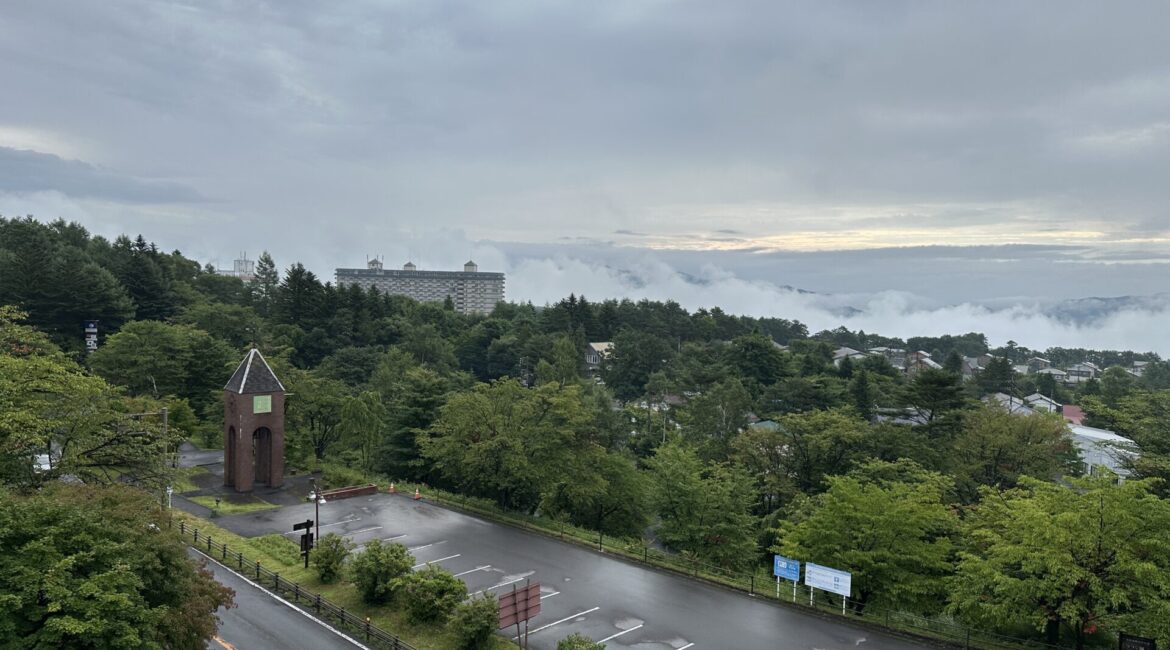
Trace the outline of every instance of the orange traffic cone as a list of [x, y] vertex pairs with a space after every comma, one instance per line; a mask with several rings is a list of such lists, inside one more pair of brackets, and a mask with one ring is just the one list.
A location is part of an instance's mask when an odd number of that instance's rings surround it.
[[416, 486], [416, 490], [415, 493], [413, 497], [414, 500], [421, 500], [421, 494], [418, 488]]
[[396, 493], [396, 489], [394, 483], [390, 483], [389, 487], [388, 492], [392, 494]]

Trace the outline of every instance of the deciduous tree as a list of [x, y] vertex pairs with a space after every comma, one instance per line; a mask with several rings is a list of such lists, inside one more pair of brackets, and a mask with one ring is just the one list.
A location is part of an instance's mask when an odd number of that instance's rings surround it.
[[964, 528], [970, 541], [961, 556], [957, 575], [950, 585], [952, 596], [951, 610], [967, 622], [993, 628], [1014, 623], [1026, 623], [1046, 632], [1048, 641], [1056, 643], [1063, 627], [1073, 635], [1078, 648], [1083, 648], [1087, 634], [1096, 629], [1122, 629], [1139, 634], [1146, 629], [1166, 636], [1165, 622], [1170, 614], [1170, 503], [1152, 495], [1149, 481], [1126, 481], [1118, 484], [1108, 477], [1069, 479], [1067, 484], [1055, 484], [1024, 478], [1020, 488], [1000, 493], [984, 488], [985, 496]]

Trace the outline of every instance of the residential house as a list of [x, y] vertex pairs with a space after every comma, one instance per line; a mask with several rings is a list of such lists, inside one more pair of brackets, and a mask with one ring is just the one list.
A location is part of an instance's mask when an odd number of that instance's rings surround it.
[[1034, 393], [1024, 398], [1024, 402], [1033, 409], [1050, 413], [1061, 413], [1062, 405], [1050, 398], [1039, 393]]
[[1145, 370], [1149, 363], [1148, 361], [1134, 361], [1129, 371], [1132, 375], [1139, 378], [1143, 376]]
[[1018, 415], [1031, 415], [1036, 412], [1025, 400], [1003, 393], [998, 392], [984, 398], [984, 402], [998, 404], [1013, 414]]
[[1074, 424], [1082, 424], [1085, 415], [1081, 407], [1074, 405], [1063, 405], [1061, 412], [1065, 420]]
[[1070, 423], [1068, 427], [1073, 440], [1080, 452], [1086, 473], [1092, 475], [1099, 473], [1101, 468], [1105, 468], [1124, 478], [1129, 473], [1125, 465], [1138, 454], [1136, 444], [1131, 440], [1111, 431]]
[[848, 347], [841, 347], [834, 351], [833, 360], [834, 365], [839, 366], [842, 361], [846, 358], [857, 360], [865, 358], [868, 354]]
[[586, 368], [589, 373], [596, 373], [599, 369], [605, 357], [613, 347], [613, 342], [590, 342], [587, 346], [584, 357]]
[[1090, 379], [1098, 377], [1101, 373], [1101, 369], [1096, 365], [1090, 362], [1082, 362], [1068, 367], [1066, 381], [1071, 384], [1081, 383], [1086, 382]]
[[1036, 373], [1042, 370], [1053, 367], [1050, 361], [1046, 359], [1038, 357], [1031, 357], [1026, 363], [1029, 373]]
[[1058, 368], [1049, 368], [1042, 369], [1036, 372], [1037, 375], [1051, 375], [1055, 381], [1062, 383], [1068, 383], [1068, 373], [1065, 371]]
[[906, 361], [905, 372], [909, 375], [914, 375], [926, 369], [940, 369], [943, 367], [933, 360], [927, 352], [922, 351], [908, 353]]
[[[1086, 474], [1095, 475], [1105, 468], [1123, 478], [1128, 475], [1127, 462], [1138, 454], [1137, 445], [1129, 439], [1107, 430], [1090, 427], [1077, 423], [1069, 422], [1067, 426], [1071, 440], [1080, 453]], [[1012, 414], [1024, 416], [1035, 414], [1037, 410], [1027, 404], [1022, 400], [1000, 393], [985, 398], [988, 402], [995, 401], [1006, 407]]]

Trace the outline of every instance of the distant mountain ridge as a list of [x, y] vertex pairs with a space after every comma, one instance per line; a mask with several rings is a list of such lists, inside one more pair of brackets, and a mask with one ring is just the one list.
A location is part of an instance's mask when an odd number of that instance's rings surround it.
[[1045, 314], [1063, 323], [1078, 325], [1096, 325], [1108, 318], [1123, 311], [1167, 312], [1170, 317], [1170, 292], [1143, 296], [1092, 297], [1064, 300], [1044, 309]]

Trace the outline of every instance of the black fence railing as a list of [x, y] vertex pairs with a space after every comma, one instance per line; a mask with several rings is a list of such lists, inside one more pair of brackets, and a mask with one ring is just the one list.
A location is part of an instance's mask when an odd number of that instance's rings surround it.
[[180, 536], [192, 547], [212, 558], [227, 568], [298, 605], [305, 611], [380, 650], [416, 650], [413, 646], [395, 635], [372, 624], [369, 618], [360, 616], [299, 585], [262, 566], [261, 562], [248, 559], [239, 549], [234, 551], [226, 544], [215, 541], [212, 536], [200, 533], [199, 529], [179, 521]]
[[[851, 599], [846, 599], [843, 615], [841, 597], [819, 592], [810, 600], [809, 587], [798, 585], [794, 599], [792, 582], [783, 581], [777, 597], [775, 577], [761, 567], [753, 571], [736, 570], [705, 563], [692, 556], [667, 553], [653, 547], [648, 541], [606, 537], [600, 533], [555, 520], [507, 512], [484, 500], [446, 493], [431, 488], [426, 497], [446, 507], [575, 543], [649, 566], [661, 568], [740, 590], [750, 595], [837, 616], [845, 620], [861, 621], [918, 636], [940, 640], [959, 647], [1001, 650], [1069, 650], [1074, 644], [1053, 645], [1038, 640], [1011, 636], [973, 628], [943, 616], [927, 617], [899, 610], [866, 606]], [[1111, 637], [1094, 644], [1103, 647], [1115, 647], [1117, 638]], [[415, 484], [402, 483], [405, 492], [413, 491]]]

